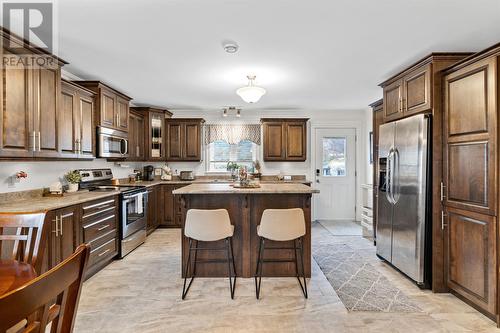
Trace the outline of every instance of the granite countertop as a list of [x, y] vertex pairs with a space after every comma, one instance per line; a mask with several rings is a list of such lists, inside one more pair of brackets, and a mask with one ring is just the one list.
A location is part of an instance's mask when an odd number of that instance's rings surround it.
[[[234, 182], [229, 179], [216, 179], [200, 178], [196, 178], [198, 179], [185, 181], [176, 179], [172, 180], [162, 180], [144, 181], [144, 180], [131, 183], [127, 180], [120, 180], [120, 185], [133, 185], [150, 187], [152, 186], [164, 184], [178, 185], [203, 184], [230, 184]], [[305, 180], [278, 181], [280, 180], [261, 180], [260, 183], [263, 184], [311, 184], [311, 181]]]
[[35, 212], [48, 211], [70, 206], [94, 200], [117, 195], [121, 192], [117, 191], [100, 192], [79, 191], [75, 193], [68, 193], [61, 197], [43, 197], [43, 196], [27, 198], [17, 198], [14, 192], [11, 199], [2, 199], [0, 202], [0, 213], [6, 213]]
[[227, 184], [205, 184], [196, 183], [174, 190], [172, 193], [176, 195], [205, 194], [239, 194], [243, 193], [248, 194], [305, 194], [318, 193], [320, 192], [304, 184], [290, 183], [281, 183], [277, 184], [261, 183], [259, 188], [235, 188]]
[[[0, 213], [38, 212], [54, 210], [78, 204], [119, 194], [120, 191], [99, 192], [79, 191], [75, 193], [67, 193], [62, 197], [42, 197], [43, 188], [38, 190], [18, 192], [0, 193]], [[245, 191], [250, 191], [247, 193], [257, 193], [255, 190], [261, 190], [258, 193], [313, 193], [311, 187], [302, 184], [310, 184], [311, 182], [304, 179], [295, 179], [291, 181], [280, 181], [271, 179], [261, 180], [261, 189], [235, 189], [228, 185], [233, 182], [229, 179], [224, 179], [209, 177], [201, 177], [191, 181], [184, 181], [177, 179], [166, 181], [161, 180], [130, 182], [126, 179], [120, 181], [120, 185], [131, 185], [151, 187], [152, 186], [166, 184], [178, 185], [183, 184], [192, 186], [196, 185], [201, 186], [207, 186], [210, 188], [218, 188], [220, 193], [245, 193]], [[306, 188], [298, 191], [293, 185]], [[274, 187], [270, 185], [280, 185]], [[284, 186], [284, 188], [278, 186]]]

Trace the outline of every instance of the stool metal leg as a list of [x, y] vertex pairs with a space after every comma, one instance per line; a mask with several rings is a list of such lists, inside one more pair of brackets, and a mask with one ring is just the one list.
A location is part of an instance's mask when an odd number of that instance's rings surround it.
[[263, 265], [263, 261], [265, 246], [265, 242], [263, 237], [260, 237], [259, 252], [256, 271], [255, 278], [256, 294], [256, 298], [259, 299], [260, 294], [261, 284]]
[[[231, 299], [234, 299], [235, 286], [236, 280], [236, 275], [234, 263], [234, 255], [233, 257], [231, 242], [229, 238], [226, 238], [225, 243], [226, 241], [227, 255], [227, 263], [228, 267], [229, 283], [230, 287]], [[232, 261], [233, 265], [234, 278], [232, 278], [231, 265]]]
[[[303, 284], [301, 283], [300, 278], [301, 277], [297, 276], [298, 281], [301, 288], [303, 292], [305, 298], [307, 299], [308, 297], [307, 287], [306, 278], [304, 266], [304, 254], [303, 241], [303, 237], [302, 237], [298, 240], [300, 247], [301, 267], [303, 280]], [[296, 255], [296, 249], [295, 251], [295, 260], [296, 258], [297, 259]], [[297, 260], [296, 261], [296, 265], [297, 264]], [[295, 240], [294, 243], [295, 245]]]
[[195, 277], [196, 265], [196, 253], [195, 256], [195, 262], [192, 276], [186, 288], [186, 286], [188, 277], [188, 273], [191, 265], [191, 255], [193, 244], [193, 240], [189, 238], [189, 244], [188, 257], [186, 262], [185, 271], [185, 276], [183, 286], [182, 299], [184, 300]]

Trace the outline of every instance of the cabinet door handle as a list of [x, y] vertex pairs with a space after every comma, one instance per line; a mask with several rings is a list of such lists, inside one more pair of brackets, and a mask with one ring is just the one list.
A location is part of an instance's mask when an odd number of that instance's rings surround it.
[[32, 138], [32, 151], [35, 152], [36, 150], [36, 133], [37, 132], [33, 131]]
[[446, 225], [445, 220], [447, 216], [444, 211], [441, 211], [441, 227], [443, 231], [447, 226], [447, 223]]
[[62, 237], [63, 231], [62, 233], [63, 226], [63, 222], [62, 224], [63, 219], [62, 214], [59, 218], [59, 225], [60, 223], [59, 232]]
[[38, 131], [38, 151], [41, 151], [41, 133], [42, 132]]
[[399, 97], [399, 109], [401, 113], [403, 110], [402, 99], [403, 98]]
[[440, 199], [442, 203], [446, 197], [445, 194], [445, 186], [443, 182], [441, 182], [440, 185]]
[[54, 232], [56, 237], [58, 237], [59, 233], [59, 216], [56, 215], [55, 218], [55, 220], [53, 220], [55, 223], [55, 230], [51, 231]]

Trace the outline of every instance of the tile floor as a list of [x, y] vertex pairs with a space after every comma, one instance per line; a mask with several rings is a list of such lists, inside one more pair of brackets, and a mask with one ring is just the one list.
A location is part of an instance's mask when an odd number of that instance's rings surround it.
[[[489, 332], [500, 332], [492, 321], [449, 294], [433, 294], [429, 291], [422, 291], [388, 266], [373, 258], [373, 264], [395, 285], [411, 298], [423, 312], [411, 313], [348, 312], [315, 262], [313, 260], [313, 275], [308, 285], [310, 293], [309, 299], [304, 299], [295, 279], [263, 279], [261, 300], [255, 300], [253, 279], [238, 279], [235, 300], [230, 300], [227, 279], [196, 279], [185, 301], [180, 300], [182, 281], [180, 277], [180, 229], [159, 229], [150, 236], [145, 244], [124, 259], [115, 261], [84, 284], [74, 331], [78, 333], [89, 332], [272, 332]], [[349, 242], [349, 246], [359, 249], [363, 254], [363, 249], [369, 250], [370, 244], [360, 236], [339, 236], [338, 242]]]

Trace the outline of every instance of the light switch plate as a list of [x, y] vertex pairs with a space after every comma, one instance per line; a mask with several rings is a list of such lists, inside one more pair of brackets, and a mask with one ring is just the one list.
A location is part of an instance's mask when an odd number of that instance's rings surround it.
[[283, 178], [284, 181], [291, 181], [292, 180], [292, 176], [288, 175], [289, 176], [285, 175]]

